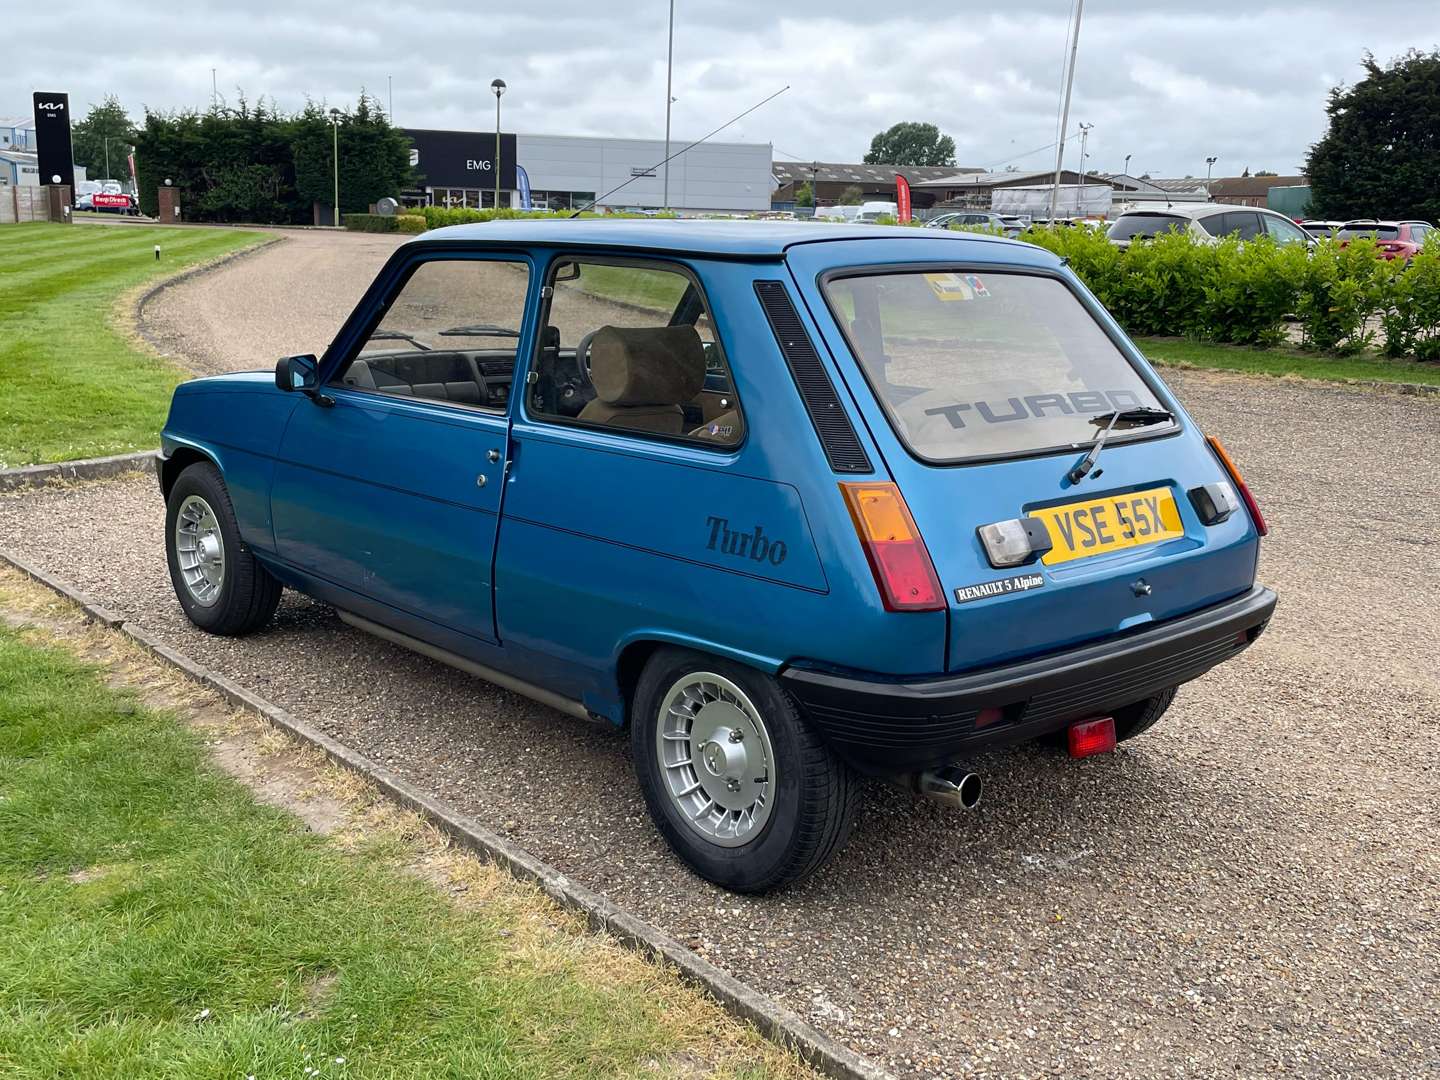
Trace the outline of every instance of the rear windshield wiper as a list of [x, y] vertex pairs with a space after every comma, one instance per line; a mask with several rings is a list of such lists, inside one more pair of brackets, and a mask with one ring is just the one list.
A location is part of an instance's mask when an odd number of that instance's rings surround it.
[[519, 339], [520, 335], [518, 331], [491, 324], [475, 324], [450, 328], [439, 332], [439, 336], [489, 336], [515, 338]]
[[1090, 450], [1066, 475], [1070, 483], [1077, 483], [1092, 471], [1107, 440], [1117, 423], [1135, 426], [1146, 426], [1174, 420], [1173, 414], [1168, 410], [1146, 407], [1139, 407], [1100, 415], [1090, 419], [1092, 424], [1106, 424], [1104, 430], [1099, 434]]
[[391, 329], [383, 329], [372, 332], [369, 336], [368, 341], [389, 340], [410, 342], [423, 351], [431, 351], [430, 347], [411, 335], [402, 331]]

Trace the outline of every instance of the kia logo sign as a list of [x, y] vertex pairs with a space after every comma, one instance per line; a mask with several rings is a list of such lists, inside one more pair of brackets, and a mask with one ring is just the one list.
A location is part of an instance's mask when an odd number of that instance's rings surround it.
[[492, 170], [493, 164], [489, 159], [484, 160], [466, 159], [466, 169], [469, 171], [483, 171], [488, 172]]
[[37, 108], [47, 111], [63, 111], [66, 105], [62, 102], [41, 102], [37, 104]]

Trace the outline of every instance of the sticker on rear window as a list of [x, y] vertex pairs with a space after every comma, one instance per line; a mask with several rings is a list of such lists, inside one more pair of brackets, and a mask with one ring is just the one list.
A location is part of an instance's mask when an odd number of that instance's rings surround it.
[[959, 587], [953, 591], [957, 603], [966, 603], [982, 599], [1027, 591], [1042, 587], [1045, 583], [1044, 575], [1036, 573], [1022, 575]]
[[951, 273], [933, 273], [924, 275], [926, 280], [937, 298], [943, 302], [966, 301], [978, 298], [988, 298], [990, 294], [980, 277], [973, 274]]

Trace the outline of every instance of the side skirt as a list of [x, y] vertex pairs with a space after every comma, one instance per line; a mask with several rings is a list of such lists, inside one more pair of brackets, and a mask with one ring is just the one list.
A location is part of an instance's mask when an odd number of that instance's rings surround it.
[[433, 645], [350, 612], [336, 608], [336, 614], [346, 623], [366, 632], [465, 672], [577, 718], [588, 721], [593, 719], [588, 709], [581, 703]]

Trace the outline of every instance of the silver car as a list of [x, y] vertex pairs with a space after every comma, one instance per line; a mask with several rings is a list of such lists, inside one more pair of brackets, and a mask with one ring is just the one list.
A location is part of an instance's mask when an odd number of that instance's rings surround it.
[[1212, 244], [1232, 235], [1243, 241], [1267, 234], [1279, 244], [1301, 243], [1313, 248], [1316, 240], [1288, 217], [1266, 208], [1212, 203], [1205, 203], [1130, 210], [1117, 217], [1107, 231], [1108, 238], [1119, 247], [1128, 247], [1134, 240], [1147, 240], [1171, 231], [1188, 233], [1198, 241]]

